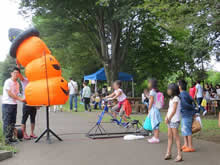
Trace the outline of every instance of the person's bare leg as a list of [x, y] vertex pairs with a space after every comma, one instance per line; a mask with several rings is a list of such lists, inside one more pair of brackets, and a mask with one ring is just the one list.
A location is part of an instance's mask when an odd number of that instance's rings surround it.
[[171, 152], [173, 140], [173, 136], [171, 128], [168, 128], [168, 143], [166, 156], [172, 155], [171, 154]]
[[181, 159], [182, 158], [181, 149], [181, 144], [179, 134], [178, 129], [174, 128], [172, 130], [174, 137], [174, 138], [176, 142], [177, 148], [177, 150], [178, 154], [177, 152], [178, 156], [177, 154], [177, 160]]
[[188, 140], [187, 136], [184, 136], [184, 146], [189, 147], [188, 144]]
[[154, 130], [154, 137], [157, 139], [159, 139], [159, 129], [155, 129], [157, 130]]
[[122, 118], [127, 124], [127, 119], [125, 115], [124, 116], [123, 114]]
[[117, 119], [117, 115], [114, 111], [112, 114], [113, 114], [114, 119]]
[[191, 136], [187, 136], [188, 138], [188, 146], [191, 150], [193, 148], [192, 143], [192, 134]]
[[23, 134], [26, 135], [27, 135], [26, 130], [26, 125], [24, 124], [22, 124], [21, 127], [23, 131]]
[[34, 135], [35, 124], [33, 123], [31, 123], [31, 135]]

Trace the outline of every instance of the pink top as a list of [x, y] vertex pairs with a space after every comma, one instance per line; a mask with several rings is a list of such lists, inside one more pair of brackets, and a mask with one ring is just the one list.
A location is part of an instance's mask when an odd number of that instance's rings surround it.
[[117, 94], [120, 92], [121, 92], [121, 96], [120, 94], [117, 98], [118, 102], [122, 102], [123, 101], [127, 98], [123, 91], [121, 90], [123, 89], [118, 88], [120, 89], [115, 90], [114, 93]]
[[196, 90], [195, 86], [189, 89], [189, 94], [194, 100]]

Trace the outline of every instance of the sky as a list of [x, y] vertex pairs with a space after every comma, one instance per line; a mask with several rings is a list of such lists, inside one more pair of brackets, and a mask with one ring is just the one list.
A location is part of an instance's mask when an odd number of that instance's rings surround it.
[[18, 0], [1, 0], [0, 5], [0, 22], [1, 20], [0, 29], [0, 61], [4, 61], [9, 51], [10, 46], [11, 44], [8, 38], [8, 29], [11, 28], [17, 28], [24, 29], [29, 27], [30, 25], [30, 20], [29, 22], [24, 20], [24, 18], [20, 15], [18, 13], [18, 6], [19, 8]]
[[[0, 5], [0, 18], [1, 22], [0, 29], [0, 61], [4, 61], [9, 51], [10, 46], [11, 44], [8, 38], [8, 29], [11, 28], [15, 28], [26, 29], [31, 26], [31, 21], [29, 20], [25, 20], [22, 16], [18, 14], [19, 2], [19, 0], [1, 0]], [[220, 72], [220, 62], [216, 62], [213, 57], [210, 63], [207, 67], [210, 69], [215, 70]]]

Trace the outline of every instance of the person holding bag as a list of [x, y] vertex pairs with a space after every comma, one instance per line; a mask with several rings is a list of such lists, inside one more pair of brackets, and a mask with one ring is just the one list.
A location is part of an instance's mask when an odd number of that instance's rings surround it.
[[181, 149], [182, 149], [183, 152], [195, 152], [195, 150], [192, 145], [192, 127], [193, 117], [195, 113], [195, 110], [193, 105], [194, 101], [193, 99], [186, 90], [187, 88], [187, 84], [184, 80], [180, 80], [178, 84], [179, 85], [180, 95], [179, 94], [181, 101], [181, 118], [182, 116], [181, 125], [181, 131], [182, 135], [184, 138], [184, 144]]

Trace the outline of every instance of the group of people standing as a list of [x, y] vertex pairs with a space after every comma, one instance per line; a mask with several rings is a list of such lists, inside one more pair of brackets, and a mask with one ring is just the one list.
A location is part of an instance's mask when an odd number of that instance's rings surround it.
[[[169, 102], [169, 107], [167, 113], [165, 117], [165, 122], [168, 127], [168, 142], [167, 151], [164, 158], [166, 160], [170, 160], [172, 157], [171, 150], [173, 141], [173, 137], [175, 139], [177, 147], [177, 156], [175, 160], [177, 163], [183, 160], [181, 152], [194, 152], [195, 150], [192, 145], [192, 128], [193, 118], [195, 113], [194, 100], [189, 94], [186, 90], [187, 90], [187, 84], [185, 80], [180, 80], [177, 84], [173, 83], [169, 84], [167, 89], [167, 93], [170, 99]], [[147, 118], [150, 118], [152, 130], [153, 130], [153, 136], [147, 141], [150, 143], [160, 143], [159, 136], [159, 127], [162, 120], [160, 112], [160, 108], [156, 107], [158, 99], [157, 96], [159, 92], [157, 84], [157, 80], [151, 79], [148, 84], [148, 89], [145, 90], [142, 98], [142, 102], [147, 106], [148, 110], [148, 114]], [[184, 138], [184, 145], [181, 146], [180, 138], [178, 129], [181, 123], [181, 133]], [[201, 96], [199, 92], [201, 92], [199, 86], [195, 94], [199, 93], [197, 96]]]
[[[78, 97], [77, 97], [79, 93], [78, 90], [78, 85], [76, 81], [73, 81], [73, 80], [71, 77], [68, 84], [69, 92], [69, 97], [70, 111], [73, 111], [73, 100], [74, 102], [74, 108], [75, 112], [77, 112], [78, 102], [77, 104], [78, 100]], [[89, 111], [91, 112], [90, 100], [91, 96], [91, 90], [89, 86], [88, 87], [88, 82], [86, 81], [84, 82], [83, 83], [83, 88], [81, 94], [82, 101], [84, 102], [84, 107], [86, 112]]]
[[220, 89], [219, 85], [216, 85], [216, 86], [214, 89], [211, 83], [210, 86], [207, 82], [204, 87], [204, 89], [201, 85], [201, 84], [199, 80], [195, 83], [192, 83], [192, 85], [190, 89], [189, 88], [189, 93], [192, 98], [196, 101], [195, 108], [196, 106], [196, 113], [200, 113], [201, 110], [203, 112], [203, 116], [205, 116], [210, 109], [210, 101], [213, 99], [219, 99], [220, 97]]

